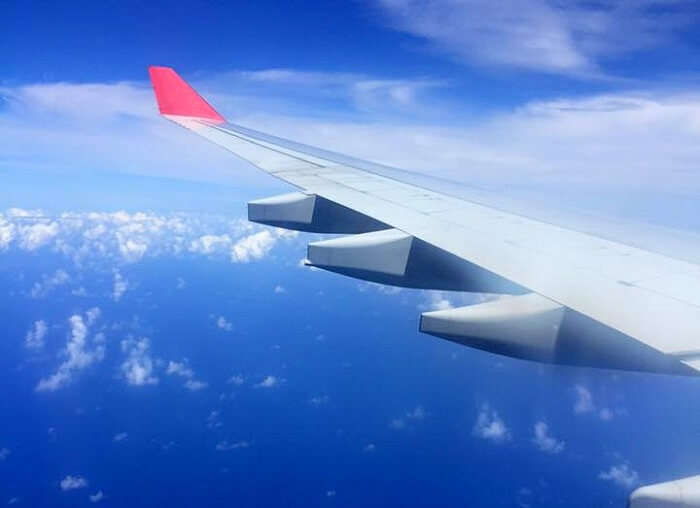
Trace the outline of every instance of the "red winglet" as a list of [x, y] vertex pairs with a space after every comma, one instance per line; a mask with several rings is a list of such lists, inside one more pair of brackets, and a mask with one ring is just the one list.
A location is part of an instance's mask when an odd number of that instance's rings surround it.
[[160, 113], [164, 115], [175, 115], [203, 119], [217, 124], [225, 123], [225, 119], [171, 68], [165, 67], [152, 66], [148, 68]]

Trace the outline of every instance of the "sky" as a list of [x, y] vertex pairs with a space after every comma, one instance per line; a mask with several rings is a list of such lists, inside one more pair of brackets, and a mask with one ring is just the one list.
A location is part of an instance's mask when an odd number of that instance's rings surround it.
[[700, 182], [699, 5], [688, 1], [442, 1], [382, 0], [343, 2], [127, 2], [5, 2], [0, 39], [0, 299], [6, 318], [0, 353], [5, 388], [0, 395], [0, 502], [27, 506], [278, 505], [331, 506], [622, 506], [635, 485], [697, 474], [699, 408], [692, 403], [695, 379], [539, 365], [495, 356], [418, 334], [416, 321], [422, 311], [472, 303], [472, 295], [402, 290], [369, 284], [301, 266], [306, 244], [319, 236], [259, 227], [245, 221], [246, 201], [290, 191], [288, 187], [159, 117], [147, 79], [147, 65], [171, 65], [231, 121], [303, 142], [447, 180], [494, 199], [527, 201], [551, 214], [592, 218], [639, 244], [657, 242], [696, 260]]

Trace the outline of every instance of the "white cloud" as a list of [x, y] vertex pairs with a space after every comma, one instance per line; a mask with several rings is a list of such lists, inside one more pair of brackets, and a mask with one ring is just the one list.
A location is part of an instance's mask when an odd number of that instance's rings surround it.
[[229, 321], [223, 316], [219, 316], [216, 320], [216, 323], [217, 327], [223, 330], [228, 331], [232, 331], [233, 329], [233, 324]]
[[613, 419], [614, 415], [612, 411], [608, 408], [602, 408], [599, 412], [599, 416], [601, 420], [605, 421], [609, 421]]
[[310, 399], [309, 398], [309, 403], [312, 405], [317, 407], [323, 405], [327, 404], [329, 400], [329, 398], [326, 394], [321, 396], [315, 396]]
[[280, 385], [284, 380], [272, 375], [267, 375], [261, 382], [254, 385], [254, 387], [259, 388], [273, 388]]
[[184, 362], [179, 362], [169, 361], [167, 368], [166, 373], [170, 375], [178, 375], [187, 378], [193, 378], [194, 374], [193, 370]]
[[279, 285], [276, 285], [274, 289], [274, 293], [279, 294], [285, 293], [286, 291], [286, 290], [283, 286]]
[[60, 482], [60, 486], [63, 491], [78, 489], [88, 487], [88, 482], [85, 478], [81, 476], [76, 476], [68, 475]]
[[614, 417], [614, 413], [609, 407], [604, 407], [597, 411], [591, 391], [583, 385], [578, 384], [573, 387], [576, 393], [576, 398], [573, 409], [575, 414], [586, 414], [596, 412], [599, 418], [603, 421], [611, 421]]
[[30, 251], [36, 250], [46, 244], [58, 234], [59, 230], [58, 224], [55, 222], [45, 223], [42, 222], [25, 226], [18, 227], [20, 247], [23, 249]]
[[35, 321], [30, 329], [25, 336], [25, 346], [26, 348], [35, 350], [43, 348], [44, 344], [44, 339], [48, 331], [48, 327], [45, 321], [41, 320]]
[[212, 429], [218, 428], [224, 425], [220, 420], [220, 411], [216, 410], [212, 410], [207, 419], [207, 428]]
[[194, 372], [187, 363], [187, 359], [182, 362], [178, 362], [170, 361], [165, 372], [170, 375], [176, 375], [185, 378], [186, 380], [183, 386], [187, 389], [192, 392], [201, 390], [207, 387], [209, 383], [194, 379]]
[[264, 230], [239, 239], [231, 248], [230, 254], [232, 262], [240, 262], [245, 263], [263, 258], [272, 248], [276, 241], [276, 237], [268, 230]]
[[216, 448], [217, 451], [227, 451], [239, 449], [246, 448], [250, 447], [250, 443], [247, 441], [240, 441], [231, 443], [225, 440], [217, 443]]
[[128, 433], [126, 432], [121, 432], [114, 435], [113, 440], [115, 442], [119, 442], [124, 440], [127, 439], [128, 435]]
[[326, 496], [329, 497], [335, 497], [336, 495], [336, 491], [334, 490], [330, 490], [326, 491]]
[[192, 379], [188, 379], [184, 384], [185, 388], [192, 392], [201, 390], [207, 387], [208, 383], [201, 381]]
[[129, 286], [128, 280], [125, 279], [118, 270], [115, 270], [113, 277], [113, 284], [112, 299], [116, 302], [118, 302], [126, 291], [128, 290]]
[[239, 375], [234, 375], [230, 378], [228, 379], [227, 383], [232, 384], [236, 386], [240, 386], [241, 385], [245, 382], [245, 378], [242, 375], [238, 374]]
[[532, 441], [541, 451], [554, 454], [557, 454], [564, 450], [565, 444], [563, 441], [559, 441], [549, 434], [549, 427], [544, 421], [539, 421], [534, 424], [534, 434]]
[[6, 250], [15, 238], [16, 226], [6, 220], [0, 216], [0, 251]]
[[406, 417], [410, 419], [419, 420], [425, 419], [426, 413], [424, 409], [421, 405], [417, 405], [413, 410], [406, 413]]
[[58, 269], [55, 273], [49, 276], [42, 276], [42, 282], [36, 282], [30, 291], [30, 296], [33, 298], [40, 298], [46, 296], [55, 288], [65, 284], [70, 281], [70, 276], [63, 269]]
[[[668, 42], [676, 28], [683, 25], [678, 14], [692, 4], [680, 2], [667, 7], [673, 12], [662, 16], [656, 10], [660, 3], [653, 0], [634, 2], [617, 1], [596, 3], [589, 2], [538, 0], [505, 0], [494, 4], [480, 0], [454, 0], [422, 2], [415, 0], [378, 0], [387, 15], [390, 26], [423, 39], [458, 60], [471, 63], [521, 68], [545, 72], [584, 75], [594, 74], [601, 62], [608, 61], [611, 57]], [[620, 32], [619, 25], [624, 22], [626, 30]]]
[[[105, 349], [102, 338], [97, 336], [93, 340], [94, 346], [90, 351], [88, 339], [89, 326], [81, 315], [75, 314], [69, 318], [71, 332], [65, 348], [61, 353], [65, 360], [59, 366], [56, 372], [47, 378], [41, 379], [36, 387], [36, 391], [54, 391], [70, 383], [75, 373], [97, 362], [101, 361], [104, 357]], [[92, 312], [94, 316], [95, 311], [91, 309], [88, 313]]]
[[599, 472], [598, 478], [602, 480], [611, 481], [622, 487], [629, 489], [635, 486], [639, 483], [639, 474], [626, 463], [620, 463], [622, 464], [613, 465], [606, 471]]
[[154, 374], [154, 364], [150, 354], [150, 342], [148, 338], [137, 339], [129, 338], [121, 341], [121, 347], [122, 351], [127, 357], [121, 365], [121, 372], [128, 384], [136, 386], [150, 385], [157, 384], [159, 380]]
[[419, 310], [425, 310], [429, 311], [450, 309], [454, 306], [445, 293], [446, 292], [430, 290], [430, 291], [423, 291], [424, 303], [418, 305]]
[[185, 288], [186, 286], [186, 282], [182, 277], [178, 277], [176, 283], [176, 289], [180, 290]]
[[0, 448], [0, 461], [4, 461], [10, 455], [11, 451], [7, 448], [3, 448]]
[[573, 410], [577, 414], [589, 413], [595, 410], [595, 406], [593, 402], [593, 398], [590, 390], [583, 386], [584, 385], [576, 384], [574, 388], [576, 392], [576, 399]]
[[189, 251], [202, 254], [212, 254], [224, 252], [228, 250], [231, 244], [231, 239], [228, 234], [223, 234], [221, 235], [203, 235], [198, 238], [193, 240], [190, 242]]
[[504, 422], [499, 416], [497, 412], [491, 408], [488, 404], [483, 404], [478, 414], [476, 422], [473, 428], [473, 435], [477, 437], [491, 441], [495, 443], [502, 443], [511, 440], [511, 434]]
[[376, 449], [376, 445], [372, 444], [374, 443], [369, 443], [363, 448], [363, 452], [368, 453], [374, 452]]
[[102, 490], [98, 490], [95, 494], [89, 496], [89, 498], [92, 503], [96, 503], [101, 501], [104, 497], [104, 494]]
[[401, 418], [395, 418], [390, 421], [389, 426], [391, 428], [395, 430], [401, 430], [405, 428], [406, 428], [406, 422]]

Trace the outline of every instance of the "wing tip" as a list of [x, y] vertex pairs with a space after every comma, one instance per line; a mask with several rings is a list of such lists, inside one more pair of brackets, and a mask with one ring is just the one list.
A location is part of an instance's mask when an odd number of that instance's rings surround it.
[[154, 90], [160, 113], [164, 115], [170, 115], [200, 119], [217, 124], [225, 123], [225, 119], [183, 79], [177, 73], [172, 67], [151, 65], [148, 70], [152, 86]]

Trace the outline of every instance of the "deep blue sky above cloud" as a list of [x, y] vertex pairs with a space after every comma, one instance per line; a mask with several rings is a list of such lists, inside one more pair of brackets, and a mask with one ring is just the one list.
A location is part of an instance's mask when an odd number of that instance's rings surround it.
[[694, 380], [544, 367], [496, 357], [422, 336], [415, 331], [420, 310], [469, 302], [469, 296], [392, 290], [298, 267], [308, 237], [244, 225], [245, 200], [287, 191], [286, 187], [159, 118], [145, 75], [148, 64], [173, 65], [232, 120], [320, 146], [538, 201], [695, 233], [697, 229], [700, 151], [699, 6], [686, 1], [509, 2], [384, 0], [328, 3], [226, 2], [11, 2], [3, 6], [0, 54], [0, 299], [6, 316], [0, 358], [4, 381], [0, 435], [0, 501], [35, 506], [194, 504], [254, 506], [277, 505], [621, 506], [633, 485], [697, 473], [696, 429], [700, 412], [687, 402], [698, 384]]

